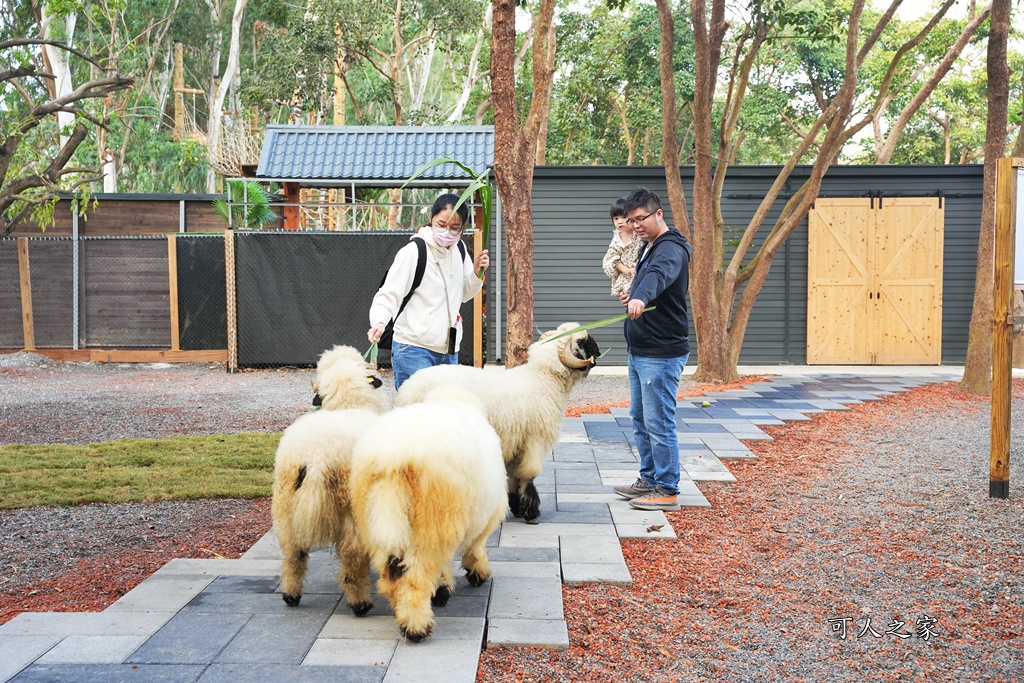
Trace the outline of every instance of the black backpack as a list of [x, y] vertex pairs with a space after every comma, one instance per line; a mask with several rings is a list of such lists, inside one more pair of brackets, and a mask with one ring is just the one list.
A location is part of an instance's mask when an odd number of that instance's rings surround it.
[[[421, 283], [425, 272], [426, 264], [426, 244], [423, 238], [416, 236], [412, 241], [417, 245], [417, 263], [410, 289], [403, 299], [397, 313], [387, 324], [378, 342], [378, 349], [386, 349], [390, 350], [392, 346], [394, 322], [401, 314], [411, 298], [414, 292]], [[466, 247], [460, 239], [457, 243], [463, 263], [466, 257]], [[383, 286], [390, 268], [382, 276], [378, 289]]]

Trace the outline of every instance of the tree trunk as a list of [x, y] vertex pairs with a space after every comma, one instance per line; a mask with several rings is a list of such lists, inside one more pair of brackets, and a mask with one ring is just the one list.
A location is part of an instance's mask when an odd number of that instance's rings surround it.
[[[695, 376], [696, 381], [722, 382], [735, 378], [736, 370], [729, 362], [729, 345], [726, 320], [718, 303], [722, 280], [722, 260], [715, 241], [711, 114], [716, 87], [721, 41], [724, 34], [724, 0], [713, 0], [710, 23], [706, 17], [704, 0], [691, 0], [691, 12], [696, 52], [693, 108], [694, 144], [693, 226], [690, 236], [694, 245], [690, 266], [691, 299], [695, 329], [699, 330], [697, 341], [698, 365]], [[662, 33], [659, 57], [663, 92], [663, 117], [667, 124], [663, 144], [663, 153], [674, 222], [686, 226], [685, 201], [680, 207], [682, 186], [679, 170], [676, 123], [678, 116], [672, 87], [672, 102], [664, 94], [666, 83], [672, 83], [672, 50], [674, 41], [668, 0], [657, 0]]]
[[492, 8], [488, 5], [485, 9], [485, 13], [480, 27], [477, 32], [460, 95], [452, 112], [446, 120], [446, 124], [451, 125], [458, 124], [461, 120], [474, 88], [481, 74], [478, 70], [479, 56], [483, 46], [486, 31], [490, 22]]
[[[54, 77], [52, 81], [51, 98], [55, 99], [66, 96], [74, 91], [72, 71], [69, 54], [53, 45], [43, 45], [43, 52], [50, 70]], [[75, 113], [62, 111], [57, 113], [57, 118], [59, 130], [59, 143], [62, 148], [67, 144], [71, 128], [75, 121]], [[40, 9], [42, 21], [43, 34], [50, 39], [58, 39], [53, 29], [54, 25], [58, 18], [47, 13], [47, 4], [41, 4]], [[73, 11], [64, 18], [65, 35], [61, 39], [66, 45], [73, 46], [74, 31], [76, 24], [76, 15]], [[49, 82], [48, 78], [43, 82]]]
[[[555, 68], [556, 35], [554, 21], [550, 21], [545, 49], [545, 69], [551, 73], [552, 77], [547, 80], [546, 98], [550, 101], [553, 91], [553, 76]], [[536, 143], [535, 164], [539, 166], [546, 165], [546, 151], [549, 123], [549, 116], [545, 115], [540, 118], [540, 123]]]
[[991, 396], [994, 291], [995, 190], [997, 160], [1004, 155], [1006, 142], [1009, 83], [1009, 68], [1007, 60], [1007, 47], [1009, 28], [1010, 0], [993, 0], [987, 55], [988, 108], [985, 149], [985, 166], [983, 186], [983, 203], [978, 248], [977, 274], [964, 375], [959, 385], [961, 389], [977, 395]]
[[555, 4], [555, 0], [542, 0], [535, 22], [535, 38], [533, 46], [534, 94], [524, 125], [520, 129], [515, 84], [515, 0], [493, 0], [491, 83], [494, 111], [495, 146], [494, 155], [494, 171], [502, 206], [506, 239], [507, 271], [506, 297], [507, 301], [506, 364], [512, 368], [525, 362], [528, 348], [534, 338], [533, 294], [532, 175], [538, 137], [549, 109], [554, 45], [550, 30]]
[[[236, 0], [232, 17], [228, 61], [224, 71], [224, 76], [220, 81], [209, 112], [208, 131], [208, 153], [213, 161], [217, 159], [220, 152], [222, 124], [222, 115], [226, 98], [239, 67], [241, 22], [248, 0]], [[215, 188], [211, 183], [216, 179], [208, 177], [208, 192], [214, 192]]]

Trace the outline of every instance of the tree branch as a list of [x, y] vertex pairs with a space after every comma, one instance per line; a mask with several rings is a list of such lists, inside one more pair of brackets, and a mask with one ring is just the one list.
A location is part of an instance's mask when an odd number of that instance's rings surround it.
[[0, 51], [14, 47], [34, 45], [49, 45], [63, 50], [75, 55], [101, 69], [107, 70], [98, 60], [67, 44], [60, 41], [38, 38], [20, 38], [4, 41], [0, 41]]
[[975, 33], [982, 22], [988, 18], [992, 11], [991, 4], [966, 24], [957, 39], [949, 49], [932, 74], [917, 93], [898, 116], [881, 147], [876, 163], [886, 164], [890, 162], [899, 139], [910, 119], [930, 96], [941, 81], [951, 69], [954, 63]]

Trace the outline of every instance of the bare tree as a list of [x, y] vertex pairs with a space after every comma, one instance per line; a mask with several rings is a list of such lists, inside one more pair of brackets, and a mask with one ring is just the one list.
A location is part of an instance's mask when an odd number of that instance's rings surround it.
[[[79, 174], [68, 189], [72, 189], [101, 178], [98, 169], [68, 166], [76, 151], [89, 134], [90, 126], [102, 126], [106, 123], [88, 113], [79, 105], [87, 100], [104, 97], [110, 93], [130, 87], [134, 82], [133, 77], [114, 74], [92, 79], [68, 93], [51, 97], [40, 103], [32, 99], [32, 89], [22, 83], [33, 78], [37, 83], [52, 78], [52, 74], [38, 71], [36, 64], [29, 63], [0, 71], [0, 83], [13, 85], [29, 107], [15, 122], [10, 129], [3, 131], [4, 138], [0, 144], [0, 218], [14, 207], [14, 215], [0, 226], [0, 235], [8, 234], [15, 224], [37, 207], [52, 199], [67, 175]], [[28, 136], [46, 121], [62, 113], [74, 116], [73, 128], [52, 157], [41, 156], [28, 164], [13, 164], [16, 155]], [[106, 71], [99, 61], [64, 43], [43, 39], [16, 39], [0, 42], [0, 53], [13, 48], [45, 45], [86, 60], [100, 72]]]
[[986, 131], [982, 216], [979, 237], [976, 281], [971, 321], [969, 325], [968, 346], [964, 374], [959, 387], [974, 394], [989, 396], [991, 391], [994, 291], [995, 195], [997, 160], [1004, 155], [1006, 148], [1009, 87], [1009, 66], [1007, 60], [1007, 48], [1011, 7], [1010, 0], [993, 0], [987, 52], [988, 108]]
[[506, 364], [514, 367], [525, 362], [527, 349], [534, 337], [533, 290], [532, 178], [538, 139], [549, 110], [553, 61], [550, 52], [554, 50], [551, 27], [556, 0], [542, 0], [534, 21], [533, 66], [533, 95], [525, 122], [520, 126], [515, 83], [516, 30], [515, 25], [515, 0], [493, 0], [491, 83], [494, 112], [495, 143], [494, 170], [502, 206], [507, 244], [507, 303]]

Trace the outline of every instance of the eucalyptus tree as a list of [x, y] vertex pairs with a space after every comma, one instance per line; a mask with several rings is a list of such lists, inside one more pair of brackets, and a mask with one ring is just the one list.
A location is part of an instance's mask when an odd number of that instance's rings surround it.
[[[659, 25], [655, 6], [648, 4], [629, 5], [619, 10], [598, 4], [588, 8], [558, 12], [557, 42], [559, 46], [549, 132], [548, 156], [552, 162], [567, 164], [650, 164], [660, 159], [662, 145], [658, 64]], [[683, 101], [692, 87], [692, 51], [685, 31], [676, 35], [675, 80], [683, 92]], [[681, 114], [686, 118], [689, 112], [683, 107]]]
[[937, 24], [934, 30], [922, 39], [922, 48], [916, 52], [918, 58], [911, 64], [902, 66], [905, 81], [903, 89], [892, 88], [883, 97], [894, 103], [896, 93], [902, 90], [906, 95], [896, 107], [882, 107], [891, 109], [888, 128], [883, 131], [881, 123], [886, 120], [881, 116], [875, 117], [872, 127], [875, 141], [875, 162], [882, 164], [890, 163], [899, 140], [911, 119], [917, 114], [952, 68], [963, 51], [975, 37], [983, 23], [987, 21], [991, 12], [991, 5], [977, 8], [972, 4], [965, 19], [961, 21], [949, 20]]
[[[0, 234], [7, 234], [14, 223], [31, 214], [44, 227], [52, 218], [52, 207], [57, 191], [86, 187], [100, 176], [98, 168], [83, 157], [79, 150], [94, 130], [108, 124], [99, 102], [107, 96], [130, 87], [135, 79], [121, 74], [107, 43], [89, 53], [61, 40], [43, 37], [49, 32], [40, 23], [43, 15], [27, 2], [8, 2], [0, 10], [0, 171]], [[50, 17], [66, 16], [66, 8], [50, 6]], [[61, 64], [55, 75], [51, 69], [59, 60]], [[62, 84], [57, 84], [58, 76], [67, 80]]]

